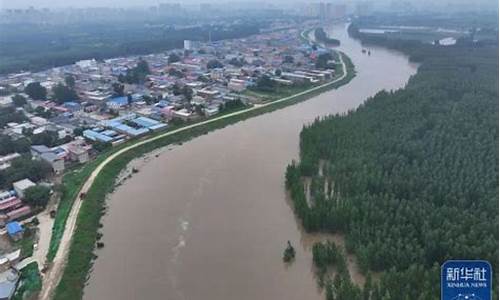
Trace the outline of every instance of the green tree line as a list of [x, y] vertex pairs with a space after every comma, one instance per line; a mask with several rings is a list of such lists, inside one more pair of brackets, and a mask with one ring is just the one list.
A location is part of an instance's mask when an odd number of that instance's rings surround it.
[[[439, 266], [448, 259], [484, 259], [490, 261], [497, 277], [498, 271], [498, 47], [484, 44], [462, 44], [447, 47], [437, 46], [410, 41], [364, 38], [363, 34], [350, 27], [350, 32], [364, 42], [398, 49], [408, 54], [411, 60], [421, 62], [418, 73], [411, 78], [405, 88], [390, 92], [381, 91], [354, 111], [345, 114], [325, 117], [304, 128], [300, 136], [300, 161], [289, 165], [286, 172], [286, 185], [292, 197], [295, 211], [308, 231], [341, 232], [345, 234], [347, 251], [355, 254], [360, 268], [365, 273], [372, 271], [382, 272], [381, 278], [372, 284], [367, 293], [348, 288], [349, 296], [342, 296], [340, 290], [333, 285], [327, 288], [327, 297], [334, 299], [439, 299]], [[312, 176], [311, 190], [312, 206], [306, 202], [303, 179]]]

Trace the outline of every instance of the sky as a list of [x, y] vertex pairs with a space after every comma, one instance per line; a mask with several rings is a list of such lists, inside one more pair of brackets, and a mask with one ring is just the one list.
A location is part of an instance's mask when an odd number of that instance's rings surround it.
[[[222, 2], [244, 2], [248, 3], [255, 2], [261, 2], [264, 0], [0, 0], [0, 8], [27, 8], [31, 6], [38, 8], [46, 7], [51, 8], [74, 7], [116, 7], [149, 6], [156, 5], [160, 3], [173, 3], [190, 4]], [[436, 3], [440, 1], [445, 2], [451, 2], [461, 4], [473, 3], [475, 5], [482, 3], [490, 4], [494, 3], [498, 3], [498, 0], [424, 0], [432, 3]], [[365, 0], [359, 0], [355, 1], [351, 0], [296, 0], [295, 2], [335, 2], [346, 3], [362, 1], [367, 1]], [[292, 2], [285, 0], [265, 0], [263, 2], [279, 4]], [[392, 0], [368, 0], [376, 3], [383, 2], [389, 2]], [[421, 0], [409, 0], [409, 2], [421, 3]]]

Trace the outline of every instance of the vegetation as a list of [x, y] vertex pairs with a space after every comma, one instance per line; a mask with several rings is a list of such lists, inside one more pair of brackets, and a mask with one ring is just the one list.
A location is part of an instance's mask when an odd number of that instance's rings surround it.
[[181, 57], [175, 53], [171, 53], [168, 58], [168, 62], [169, 64], [172, 63], [179, 62], [181, 59]]
[[[314, 90], [302, 95], [293, 97], [287, 101], [266, 106], [185, 130], [172, 135], [163, 137], [132, 149], [119, 156], [105, 166], [86, 195], [78, 216], [77, 227], [72, 240], [67, 264], [62, 278], [56, 290], [54, 299], [81, 299], [87, 274], [94, 258], [94, 252], [99, 235], [97, 231], [100, 225], [100, 218], [104, 211], [105, 199], [106, 194], [112, 191], [117, 176], [122, 169], [134, 158], [169, 144], [178, 143], [205, 133], [254, 116], [271, 111], [306, 100], [329, 89], [336, 88], [349, 82], [354, 76], [354, 67], [345, 55], [343, 60], [347, 62], [347, 76], [342, 80]], [[84, 166], [81, 170], [66, 175], [64, 179], [65, 191], [57, 212], [48, 258], [53, 259], [57, 250], [71, 206], [82, 185], [97, 165], [108, 155], [136, 141], [131, 141], [111, 150], [94, 161]], [[170, 127], [171, 131], [180, 127]]]
[[229, 61], [229, 65], [230, 64], [236, 67], [241, 67], [245, 65], [246, 63], [245, 59], [242, 57], [238, 58], [234, 57]]
[[314, 33], [316, 41], [318, 41], [330, 46], [340, 46], [340, 42], [338, 39], [334, 39], [329, 37], [328, 36], [322, 27], [314, 29]]
[[76, 80], [75, 82], [75, 77], [72, 75], [68, 75], [65, 77], [65, 81], [66, 87], [67, 85], [70, 89], [74, 89], [75, 88]]
[[210, 69], [221, 68], [225, 66], [218, 60], [214, 59], [209, 61], [208, 61], [207, 65], [207, 69]]
[[8, 107], [6, 108], [0, 108], [0, 128], [2, 128], [6, 126], [9, 122], [21, 123], [27, 120], [27, 117], [21, 112], [12, 107]]
[[25, 196], [24, 201], [28, 204], [35, 207], [45, 207], [48, 202], [50, 198], [51, 190], [49, 187], [41, 185], [36, 185], [38, 186], [29, 187], [25, 192]]
[[260, 28], [265, 25], [260, 21], [247, 20], [239, 24], [234, 24], [230, 27], [215, 25], [207, 25], [177, 29], [172, 26], [165, 25], [165, 17], [160, 20], [129, 20], [121, 22], [86, 22], [78, 24], [54, 24], [48, 23], [41, 26], [34, 26], [30, 23], [16, 24], [3, 24], [0, 39], [0, 55], [3, 59], [0, 63], [0, 74], [25, 70], [37, 71], [47, 68], [71, 64], [79, 60], [93, 58], [99, 60], [115, 57], [156, 53], [167, 50], [183, 47], [183, 41], [187, 39], [204, 41], [208, 40], [209, 32], [213, 41], [227, 39], [243, 37], [258, 33]]
[[259, 91], [269, 92], [273, 92], [275, 88], [277, 85], [275, 81], [271, 79], [268, 75], [261, 75], [263, 76], [259, 77], [254, 88], [255, 89]]
[[[118, 77], [118, 80], [123, 83], [135, 84], [144, 83], [146, 79], [146, 76], [150, 74], [151, 72], [148, 64], [145, 60], [141, 59], [140, 59], [136, 66], [132, 69], [128, 69], [125, 75], [120, 74]], [[117, 93], [121, 96], [123, 95], [123, 89], [120, 90], [122, 91]], [[115, 90], [114, 88], [115, 92], [117, 92], [116, 88]]]
[[[380, 281], [371, 283], [364, 292], [346, 282], [328, 283], [327, 294], [333, 299], [360, 299], [364, 293], [370, 299], [433, 299], [439, 297], [439, 267], [446, 259], [483, 259], [491, 261], [494, 271], [498, 270], [498, 46], [462, 45], [443, 47], [411, 41], [400, 41], [369, 37], [369, 42], [396, 48], [409, 54], [411, 60], [421, 62], [417, 75], [413, 76], [405, 88], [393, 92], [382, 91], [355, 110], [343, 115], [330, 116], [317, 120], [301, 132], [300, 159], [287, 167], [286, 184], [293, 200], [295, 211], [308, 231], [345, 232], [347, 250], [355, 254], [361, 271], [382, 271]], [[335, 260], [336, 254], [327, 247], [316, 248], [316, 261], [322, 265]], [[312, 205], [307, 204], [302, 180], [304, 176], [312, 177], [311, 191]], [[355, 32], [362, 41], [367, 42], [362, 34]]]
[[28, 178], [35, 182], [47, 177], [52, 171], [51, 166], [47, 162], [39, 160], [32, 160], [30, 156], [22, 156], [11, 161], [11, 165], [8, 169], [0, 170], [0, 188], [9, 188], [13, 182], [23, 179]]
[[17, 94], [12, 97], [13, 104], [17, 107], [21, 107], [27, 104], [27, 100], [24, 96]]
[[14, 139], [7, 135], [0, 135], [0, 155], [5, 155], [16, 152], [19, 153], [25, 153], [30, 151], [30, 140], [26, 138]]
[[336, 65], [329, 62], [334, 59], [332, 54], [330, 53], [323, 53], [319, 55], [318, 56], [315, 63], [316, 68], [323, 69], [334, 69]]
[[42, 281], [40, 276], [37, 262], [32, 262], [24, 267], [24, 268], [20, 270], [20, 282], [12, 299], [14, 300], [31, 299], [37, 293], [41, 290], [42, 286]]
[[283, 256], [283, 261], [286, 263], [292, 262], [295, 258], [295, 254], [296, 254], [294, 247], [291, 244], [289, 240], [287, 243], [287, 246], [284, 251]]
[[232, 111], [242, 108], [246, 107], [246, 105], [239, 99], [234, 100], [228, 101], [223, 104], [221, 103], [219, 107], [219, 112], [223, 112]]
[[45, 100], [47, 95], [47, 91], [45, 87], [41, 86], [42, 85], [38, 82], [32, 82], [27, 85], [25, 89], [25, 93], [35, 100]]
[[15, 246], [21, 249], [21, 258], [27, 258], [32, 256], [34, 251], [33, 247], [35, 242], [36, 234], [36, 228], [35, 228], [30, 225], [26, 225], [28, 226], [24, 226], [25, 229], [21, 240], [14, 242]]
[[79, 99], [79, 97], [73, 87], [61, 83], [57, 83], [52, 89], [52, 93], [53, 93], [52, 97], [55, 102], [59, 104], [70, 101], [75, 101]]

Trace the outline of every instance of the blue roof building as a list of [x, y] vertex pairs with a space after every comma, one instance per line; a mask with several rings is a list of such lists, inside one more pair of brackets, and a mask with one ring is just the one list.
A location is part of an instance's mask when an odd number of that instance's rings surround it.
[[116, 97], [107, 101], [107, 106], [111, 108], [119, 108], [128, 105], [128, 98], [126, 97]]
[[94, 141], [105, 142], [112, 142], [114, 138], [108, 135], [103, 132], [99, 132], [89, 129], [88, 129], [83, 132], [83, 136], [89, 139]]
[[64, 102], [63, 107], [67, 108], [69, 111], [73, 112], [80, 111], [81, 109], [81, 105], [77, 102], [71, 101], [67, 101], [69, 102]]
[[7, 233], [8, 233], [11, 238], [15, 240], [21, 237], [24, 230], [19, 222], [15, 221], [14, 221], [6, 224]]

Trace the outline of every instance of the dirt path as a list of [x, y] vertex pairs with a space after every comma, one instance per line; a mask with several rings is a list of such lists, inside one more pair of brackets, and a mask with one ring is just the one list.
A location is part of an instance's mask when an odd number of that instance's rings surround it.
[[[91, 174], [78, 194], [87, 193], [94, 181], [101, 171], [107, 164], [120, 155], [130, 150], [150, 142], [188, 130], [197, 127], [212, 123], [217, 121], [246, 113], [260, 108], [277, 104], [277, 103], [289, 101], [298, 96], [305, 95], [313, 91], [318, 90], [336, 83], [344, 79], [347, 75], [347, 69], [341, 55], [339, 55], [343, 71], [343, 75], [332, 81], [296, 94], [278, 100], [225, 115], [219, 117], [183, 127], [166, 133], [137, 142], [118, 151], [106, 158]], [[51, 268], [44, 276], [42, 289], [40, 293], [40, 299], [51, 299], [54, 292], [62, 276], [71, 244], [71, 240], [75, 231], [76, 224], [79, 211], [82, 204], [82, 200], [79, 195], [74, 204], [68, 217], [63, 235], [61, 239], [59, 248], [53, 261]]]

